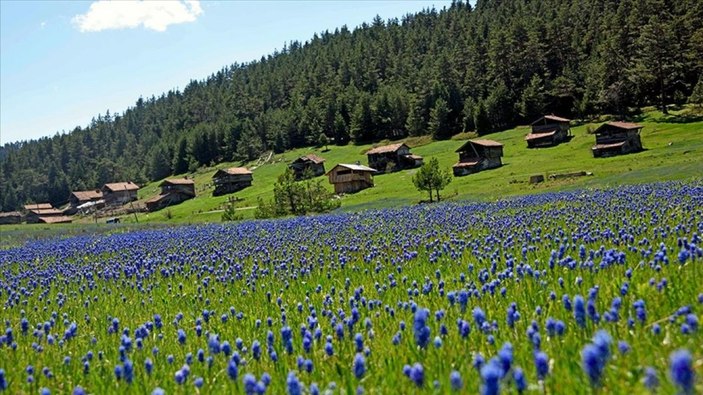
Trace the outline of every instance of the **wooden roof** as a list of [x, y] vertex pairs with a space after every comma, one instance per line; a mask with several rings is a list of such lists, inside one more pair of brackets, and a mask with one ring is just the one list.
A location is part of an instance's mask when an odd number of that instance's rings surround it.
[[351, 170], [355, 171], [368, 172], [377, 172], [377, 170], [363, 165], [355, 164], [338, 164], [328, 172], [326, 173], [329, 174], [336, 170], [338, 167], [342, 167]]
[[398, 151], [400, 148], [404, 146], [409, 149], [409, 147], [404, 143], [398, 143], [394, 144], [383, 146], [373, 148], [366, 152], [367, 155], [378, 154], [394, 152]]
[[130, 181], [131, 182], [128, 182], [106, 183], [103, 187], [103, 189], [106, 189], [113, 192], [125, 191], [135, 191], [139, 189], [139, 186]]
[[98, 190], [89, 190], [85, 191], [73, 191], [71, 194], [76, 197], [77, 200], [82, 201], [87, 201], [97, 199], [99, 199], [103, 197], [102, 191]]
[[556, 132], [556, 129], [551, 129], [549, 130], [542, 131], [535, 133], [529, 133], [529, 134], [525, 136], [525, 140], [528, 141], [535, 140], [548, 137], [554, 136]]
[[24, 205], [24, 209], [29, 211], [30, 210], [53, 209], [52, 208], [54, 207], [49, 203], [39, 203], [35, 204], [28, 204]]
[[315, 164], [319, 164], [325, 162], [325, 159], [314, 154], [307, 154], [296, 159], [293, 163], [302, 162], [312, 162]]
[[553, 115], [545, 115], [541, 117], [532, 123], [531, 125], [534, 125], [544, 120], [560, 123], [566, 122], [566, 123], [570, 122], [570, 119], [563, 118], [552, 114]]
[[148, 200], [145, 201], [145, 204], [154, 203], [159, 201], [169, 196], [171, 194], [167, 193], [165, 194], [160, 194], [148, 199]]
[[468, 146], [474, 144], [472, 145], [477, 145], [487, 147], [503, 147], [503, 144], [493, 140], [485, 139], [474, 139], [468, 141], [464, 144], [458, 149], [454, 152], [460, 152], [465, 151]]
[[72, 218], [67, 216], [56, 216], [44, 217], [40, 216], [38, 221], [49, 224], [62, 223], [70, 223], [72, 222]]
[[159, 184], [160, 187], [166, 185], [193, 185], [195, 184], [193, 180], [191, 179], [183, 178], [180, 178], [176, 179], [167, 179], [163, 181], [163, 182]]
[[16, 211], [11, 211], [13, 212], [0, 212], [0, 218], [9, 217], [21, 217], [21, 213], [20, 213]]
[[600, 126], [596, 131], [597, 132], [601, 129], [605, 127], [606, 125], [620, 129], [626, 130], [630, 130], [639, 129], [643, 128], [643, 125], [638, 124], [634, 123], [615, 121], [611, 122], [608, 122]]
[[213, 178], [218, 176], [218, 174], [220, 174], [224, 173], [230, 175], [251, 175], [252, 173], [251, 171], [244, 167], [231, 167], [233, 168], [221, 169], [217, 170], [213, 176]]
[[62, 215], [63, 211], [54, 208], [50, 208], [48, 209], [32, 209], [28, 211], [31, 213], [40, 216], [51, 216]]
[[619, 142], [606, 144], [597, 144], [592, 147], [593, 150], [605, 149], [622, 147], [626, 142], [627, 141], [623, 141]]

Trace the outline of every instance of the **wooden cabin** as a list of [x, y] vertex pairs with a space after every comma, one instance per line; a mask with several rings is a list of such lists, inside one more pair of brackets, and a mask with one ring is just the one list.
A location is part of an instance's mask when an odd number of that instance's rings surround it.
[[217, 170], [213, 176], [213, 181], [215, 188], [212, 196], [217, 196], [236, 192], [247, 187], [251, 186], [253, 179], [253, 173], [248, 169], [241, 167], [235, 167], [231, 168]]
[[88, 190], [86, 191], [72, 191], [69, 197], [69, 207], [63, 211], [65, 214], [72, 215], [83, 209], [90, 207], [97, 207], [101, 205], [104, 206], [104, 203], [102, 191], [98, 190]]
[[380, 173], [395, 171], [403, 169], [416, 167], [422, 165], [424, 159], [420, 156], [411, 154], [409, 146], [404, 143], [398, 143], [389, 145], [372, 148], [367, 153], [369, 167], [376, 169]]
[[640, 132], [643, 126], [635, 123], [619, 122], [609, 122], [602, 125], [595, 130], [596, 142], [592, 149], [593, 157], [604, 157], [641, 151], [643, 149], [640, 137]]
[[0, 225], [7, 224], [20, 224], [22, 221], [22, 215], [21, 213], [16, 211], [11, 211], [13, 212], [0, 212]]
[[47, 223], [47, 218], [52, 217], [63, 217], [64, 215], [63, 211], [57, 209], [53, 208], [33, 209], [28, 210], [26, 217], [26, 223]]
[[306, 174], [310, 174], [312, 177], [316, 177], [325, 174], [325, 169], [324, 165], [325, 159], [313, 154], [308, 154], [298, 158], [291, 163], [289, 167], [294, 173], [297, 180], [305, 178]]
[[131, 182], [119, 182], [117, 183], [106, 183], [101, 189], [106, 205], [120, 205], [137, 200], [137, 192], [140, 187]]
[[559, 145], [558, 144], [564, 141], [571, 135], [570, 126], [570, 120], [553, 115], [545, 115], [532, 123], [530, 132], [525, 138], [528, 148], [532, 148]]
[[375, 169], [358, 164], [338, 164], [327, 173], [330, 183], [334, 185], [335, 194], [352, 193], [374, 186], [373, 179], [373, 173], [377, 172]]
[[459, 153], [459, 161], [453, 167], [453, 172], [454, 176], [462, 176], [474, 173], [482, 170], [494, 168], [502, 166], [503, 146], [501, 143], [492, 140], [482, 139], [469, 140], [455, 152]]
[[163, 181], [159, 186], [162, 189], [160, 194], [147, 200], [145, 203], [148, 211], [156, 211], [165, 207], [183, 202], [183, 201], [194, 198], [196, 196], [194, 180], [189, 179], [168, 179]]

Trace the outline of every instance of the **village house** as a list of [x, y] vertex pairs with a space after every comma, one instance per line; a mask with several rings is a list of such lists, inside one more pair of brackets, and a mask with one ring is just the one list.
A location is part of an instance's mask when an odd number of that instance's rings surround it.
[[422, 165], [424, 159], [420, 156], [411, 154], [409, 146], [404, 143], [397, 143], [373, 148], [366, 152], [369, 166], [381, 173], [395, 171], [403, 169], [416, 167]]
[[453, 172], [454, 176], [462, 176], [474, 173], [482, 170], [499, 167], [502, 165], [501, 157], [503, 156], [503, 145], [496, 141], [484, 139], [469, 140], [456, 151], [459, 153], [459, 162], [453, 166]]
[[26, 216], [26, 223], [47, 223], [47, 218], [52, 217], [63, 217], [64, 215], [63, 211], [50, 207], [52, 208], [28, 209]]
[[104, 206], [104, 203], [102, 191], [98, 190], [88, 190], [86, 191], [72, 191], [69, 197], [69, 207], [64, 212], [65, 214], [72, 215], [79, 211], [91, 208], [99, 208], [100, 206]]
[[253, 173], [246, 168], [240, 167], [235, 167], [231, 168], [217, 170], [213, 176], [213, 182], [215, 186], [215, 190], [213, 192], [213, 196], [217, 196], [236, 192], [247, 187], [251, 186], [253, 179]]
[[174, 205], [195, 197], [196, 196], [194, 180], [188, 179], [168, 179], [160, 183], [161, 193], [158, 195], [149, 199], [145, 203], [148, 211], [155, 211], [171, 205]]
[[304, 178], [308, 174], [313, 177], [316, 177], [325, 174], [325, 169], [324, 165], [325, 159], [313, 154], [308, 154], [298, 158], [291, 163], [288, 167], [295, 173], [295, 178], [299, 180]]
[[106, 183], [101, 189], [106, 206], [120, 205], [137, 200], [137, 192], [139, 188], [137, 185], [131, 182], [120, 182], [116, 183]]
[[374, 186], [373, 177], [373, 173], [377, 172], [375, 169], [358, 164], [338, 164], [327, 173], [330, 184], [334, 185], [335, 193], [338, 194], [356, 192]]
[[5, 224], [20, 224], [22, 221], [22, 217], [21, 213], [16, 211], [11, 211], [13, 212], [0, 212], [0, 225]]
[[596, 144], [592, 147], [593, 157], [604, 157], [629, 153], [641, 151], [643, 149], [640, 137], [640, 132], [643, 126], [635, 123], [619, 122], [609, 122], [602, 125], [595, 130]]
[[532, 148], [550, 146], [556, 145], [566, 140], [571, 135], [570, 126], [570, 120], [553, 115], [546, 115], [531, 123], [531, 131], [525, 138], [528, 148]]

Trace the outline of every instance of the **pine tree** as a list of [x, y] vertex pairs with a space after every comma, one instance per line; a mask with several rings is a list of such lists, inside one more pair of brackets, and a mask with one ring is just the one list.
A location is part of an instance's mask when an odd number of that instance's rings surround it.
[[448, 120], [449, 114], [449, 109], [445, 100], [439, 97], [436, 102], [430, 113], [430, 120], [428, 126], [429, 131], [435, 140], [441, 140], [449, 138], [452, 134], [450, 129]]
[[174, 158], [172, 166], [174, 174], [181, 174], [187, 172], [188, 168], [188, 147], [186, 138], [181, 138], [178, 143], [177, 148], [175, 152]]

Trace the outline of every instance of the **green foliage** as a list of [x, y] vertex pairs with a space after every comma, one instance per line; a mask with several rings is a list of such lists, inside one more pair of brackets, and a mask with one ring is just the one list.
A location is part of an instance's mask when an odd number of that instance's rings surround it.
[[424, 163], [412, 177], [412, 181], [418, 191], [425, 191], [429, 193], [430, 202], [433, 202], [433, 191], [437, 201], [441, 200], [440, 195], [440, 191], [444, 189], [452, 180], [452, 174], [447, 170], [441, 170], [438, 159], [434, 157], [428, 162]]
[[441, 140], [451, 137], [451, 132], [449, 124], [449, 109], [445, 100], [439, 97], [436, 102], [430, 113], [430, 119], [428, 128], [434, 139]]
[[700, 108], [703, 104], [703, 77], [700, 77], [691, 95], [688, 100], [689, 103], [694, 104], [698, 107]]
[[308, 177], [303, 181], [296, 181], [295, 175], [292, 170], [288, 169], [278, 177], [278, 181], [274, 185], [274, 196], [272, 200], [266, 201], [262, 199], [258, 199], [258, 206], [254, 216], [257, 218], [269, 218], [280, 217], [290, 215], [304, 215], [310, 213], [318, 213], [327, 212], [339, 207], [341, 205], [341, 201], [335, 198], [333, 194], [325, 189], [321, 180], [313, 180]]
[[224, 222], [235, 221], [239, 221], [243, 219], [243, 215], [237, 210], [237, 205], [236, 201], [232, 200], [227, 202], [225, 206], [224, 211], [220, 219]]

